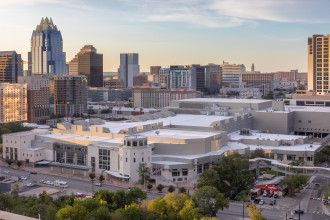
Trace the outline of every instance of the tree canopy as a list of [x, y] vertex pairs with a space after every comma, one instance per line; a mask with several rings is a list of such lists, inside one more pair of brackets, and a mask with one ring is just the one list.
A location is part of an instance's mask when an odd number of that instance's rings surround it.
[[308, 183], [309, 177], [305, 175], [299, 174], [295, 174], [297, 175], [291, 175], [287, 176], [281, 180], [279, 184], [282, 186], [286, 186], [287, 187], [289, 196], [293, 196], [297, 190], [298, 191], [299, 191]]

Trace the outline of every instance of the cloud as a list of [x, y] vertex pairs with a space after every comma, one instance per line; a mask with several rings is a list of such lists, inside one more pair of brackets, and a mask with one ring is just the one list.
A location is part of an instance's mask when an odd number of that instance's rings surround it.
[[213, 28], [239, 26], [248, 23], [255, 23], [259, 21], [284, 22], [289, 23], [313, 23], [328, 22], [330, 18], [326, 10], [330, 4], [327, 0], [242, 0], [154, 0], [120, 0], [124, 5], [136, 8], [135, 14], [129, 14], [130, 21], [159, 22], [183, 22]]
[[3, 9], [15, 7], [23, 7], [30, 6], [43, 5], [58, 6], [75, 8], [82, 9], [92, 9], [92, 7], [84, 1], [82, 0], [1, 0], [0, 3], [0, 8]]

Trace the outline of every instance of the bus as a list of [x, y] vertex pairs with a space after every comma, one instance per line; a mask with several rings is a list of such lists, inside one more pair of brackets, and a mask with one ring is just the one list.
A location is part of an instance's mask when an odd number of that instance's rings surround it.
[[58, 180], [55, 180], [54, 182], [54, 186], [65, 188], [69, 187], [68, 186], [67, 182]]

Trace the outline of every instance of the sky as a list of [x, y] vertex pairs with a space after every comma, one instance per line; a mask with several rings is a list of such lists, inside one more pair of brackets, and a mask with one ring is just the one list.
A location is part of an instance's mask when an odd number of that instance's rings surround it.
[[316, 34], [330, 34], [330, 1], [326, 0], [0, 0], [0, 51], [14, 50], [21, 54], [24, 60], [27, 60], [27, 53], [30, 49], [30, 40], [32, 32], [40, 22], [42, 17], [51, 17], [54, 23], [62, 33], [64, 49], [68, 63], [85, 44], [92, 44], [103, 55], [104, 63], [104, 72], [117, 71], [119, 64], [120, 53], [134, 52], [139, 54], [140, 71], [149, 72], [150, 66], [157, 65], [161, 66], [216, 63], [220, 64], [224, 61], [239, 64], [244, 64], [249, 71], [251, 64], [255, 64], [256, 70], [264, 72], [282, 71], [297, 69], [301, 72], [307, 72], [307, 37]]

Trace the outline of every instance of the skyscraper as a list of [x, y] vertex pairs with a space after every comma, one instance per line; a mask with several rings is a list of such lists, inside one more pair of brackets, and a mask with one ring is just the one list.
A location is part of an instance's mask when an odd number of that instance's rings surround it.
[[321, 95], [329, 91], [329, 50], [330, 46], [329, 42], [330, 34], [326, 36], [320, 35], [314, 35], [308, 38], [308, 90], [312, 90]]
[[68, 76], [55, 76], [54, 79], [54, 114], [64, 116], [73, 116], [79, 114], [87, 113], [87, 80], [85, 76], [74, 76], [70, 75]]
[[244, 65], [245, 64], [230, 64], [227, 62], [223, 62], [223, 64], [219, 66], [223, 67], [222, 68], [222, 82], [223, 86], [228, 87], [240, 87], [242, 83], [242, 74], [244, 74], [246, 73], [246, 69]]
[[98, 54], [96, 49], [91, 45], [85, 45], [75, 57], [69, 63], [69, 74], [72, 75], [82, 75], [86, 76], [88, 84], [88, 86], [93, 87], [103, 87], [103, 54]]
[[120, 79], [124, 81], [124, 88], [133, 87], [133, 76], [137, 76], [139, 72], [140, 68], [139, 66], [138, 55], [137, 53], [130, 53], [126, 54], [120, 54]]
[[40, 23], [32, 33], [31, 42], [31, 51], [29, 55], [29, 69], [31, 69], [32, 74], [50, 74], [61, 75], [66, 74], [66, 55], [63, 51], [63, 41], [61, 33], [53, 23], [52, 18], [48, 19], [46, 16], [45, 20], [43, 17]]
[[17, 77], [23, 75], [23, 66], [21, 58], [21, 55], [16, 53], [15, 51], [4, 51], [0, 52], [0, 82], [16, 83], [17, 81]]

